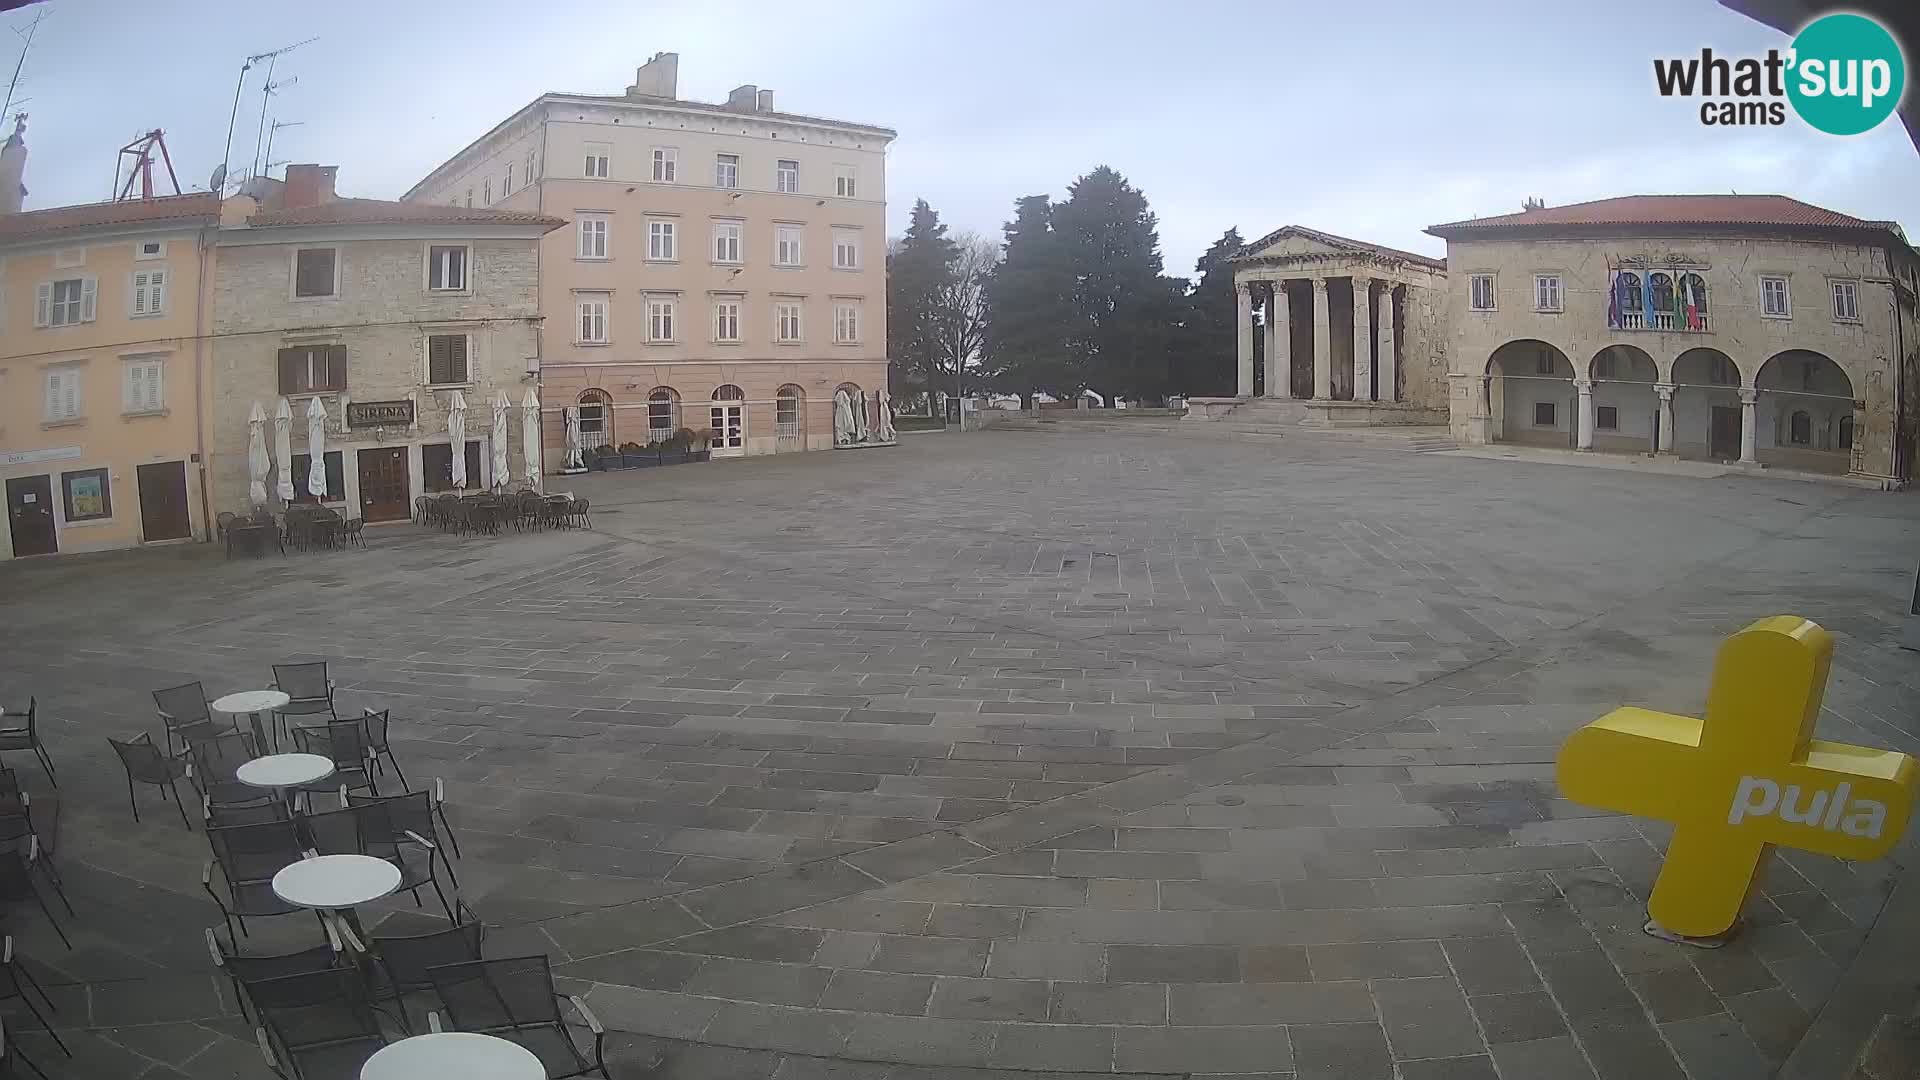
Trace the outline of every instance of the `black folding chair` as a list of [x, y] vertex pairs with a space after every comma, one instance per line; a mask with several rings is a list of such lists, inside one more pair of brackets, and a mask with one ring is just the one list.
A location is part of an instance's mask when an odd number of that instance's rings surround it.
[[356, 1080], [365, 1061], [387, 1043], [355, 970], [327, 969], [256, 981], [247, 988], [260, 1022], [255, 1033], [264, 1058], [277, 1076], [298, 1080]]
[[301, 821], [314, 851], [320, 854], [355, 854], [384, 859], [400, 870], [401, 880], [397, 890], [409, 891], [418, 906], [422, 906], [419, 887], [430, 884], [446, 911], [449, 921], [455, 921], [452, 906], [438, 883], [433, 860], [437, 847], [429, 840], [396, 826], [382, 799], [325, 813], [305, 815]]
[[[167, 754], [185, 754], [193, 741], [209, 737], [227, 730], [238, 730], [233, 721], [222, 722], [215, 718], [201, 683], [195, 682], [151, 692], [166, 734]], [[174, 749], [177, 740], [180, 749]]]
[[[454, 885], [458, 886], [457, 875], [447, 857], [438, 826], [446, 826], [448, 840], [452, 839], [451, 827], [446, 825], [444, 814], [433, 794], [423, 791], [394, 796], [356, 796], [347, 792], [346, 804], [356, 807], [380, 806], [383, 810], [383, 821], [395, 843], [417, 843], [439, 853]], [[435, 792], [443, 792], [444, 788], [436, 778]], [[454, 844], [454, 852], [458, 855], [458, 846]]]
[[[556, 991], [546, 955], [534, 955], [507, 959], [481, 960], [431, 967], [428, 974], [455, 1030], [484, 1033], [517, 1042], [540, 1058], [551, 1080], [584, 1075], [595, 1070], [610, 1080], [604, 1059], [604, 1028], [579, 997], [563, 997]], [[578, 1048], [559, 1010], [562, 999], [571, 1004], [594, 1036], [591, 1060]]]
[[187, 763], [166, 755], [153, 745], [150, 735], [143, 734], [134, 740], [124, 741], [107, 738], [122, 762], [127, 775], [129, 802], [135, 821], [140, 821], [134, 789], [135, 780], [159, 788], [163, 799], [170, 792], [184, 826], [192, 828], [182, 806], [176, 780], [186, 773]]
[[392, 766], [404, 789], [411, 788], [392, 753], [389, 740], [390, 710], [378, 710], [366, 709], [359, 721], [363, 729], [366, 744], [371, 753], [380, 772], [384, 775], [384, 766], [379, 766], [379, 760], [383, 758]]
[[375, 987], [376, 996], [393, 998], [399, 1021], [410, 1034], [421, 1032], [406, 1008], [409, 996], [431, 992], [434, 986], [428, 971], [433, 967], [481, 959], [485, 928], [464, 904], [455, 904], [456, 923], [424, 933], [405, 935], [375, 931], [368, 943], [368, 952], [379, 980]]
[[[237, 920], [242, 935], [246, 935], [245, 918], [283, 915], [307, 910], [280, 899], [272, 888], [272, 879], [279, 870], [303, 858], [304, 853], [294, 822], [271, 821], [256, 824], [207, 828], [206, 835], [214, 856], [203, 869], [203, 887], [220, 909], [229, 933], [229, 945], [238, 950], [234, 927]], [[229, 896], [224, 901], [212, 884], [214, 866], [221, 868]]]
[[283, 717], [327, 713], [334, 721], [338, 719], [334, 703], [335, 684], [328, 676], [327, 662], [306, 663], [273, 665], [275, 687], [288, 695], [291, 701], [277, 712]]
[[214, 928], [206, 928], [205, 936], [213, 964], [228, 977], [241, 1008], [244, 1021], [252, 1021], [247, 1009], [247, 986], [267, 980], [342, 967], [344, 950], [340, 939], [329, 923], [327, 927], [328, 941], [324, 944], [287, 954], [247, 956], [233, 951], [219, 943]]
[[295, 789], [307, 794], [342, 790], [363, 790], [378, 794], [372, 766], [373, 752], [366, 742], [366, 732], [359, 719], [329, 722], [324, 728], [310, 727], [293, 728], [294, 739], [302, 752], [328, 757], [333, 762], [335, 773]]
[[244, 732], [233, 730], [191, 743], [189, 751], [190, 766], [187, 775], [207, 806], [248, 806], [280, 800], [274, 792], [244, 784], [235, 778], [238, 767], [257, 756], [251, 736]]
[[57, 788], [58, 784], [50, 758], [37, 732], [37, 699], [31, 696], [25, 712], [9, 711], [0, 711], [0, 718], [24, 718], [24, 726], [0, 728], [0, 751], [29, 749], [33, 751], [45, 771], [50, 782]]

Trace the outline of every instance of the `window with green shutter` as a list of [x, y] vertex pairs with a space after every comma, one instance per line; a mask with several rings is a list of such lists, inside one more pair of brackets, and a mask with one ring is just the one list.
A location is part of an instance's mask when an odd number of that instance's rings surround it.
[[469, 337], [464, 334], [430, 335], [428, 339], [428, 383], [435, 385], [466, 384], [471, 381], [469, 374]]

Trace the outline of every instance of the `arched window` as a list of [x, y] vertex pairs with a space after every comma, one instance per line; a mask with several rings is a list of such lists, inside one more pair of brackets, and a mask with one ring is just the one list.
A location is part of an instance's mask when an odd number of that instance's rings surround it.
[[1790, 442], [1795, 445], [1808, 445], [1811, 441], [1811, 425], [1810, 416], [1805, 410], [1797, 410], [1790, 415]]
[[1708, 309], [1708, 296], [1706, 284], [1703, 278], [1697, 273], [1683, 274], [1684, 294], [1684, 300], [1690, 301], [1698, 313], [1704, 314]]
[[1675, 298], [1673, 280], [1669, 274], [1656, 272], [1650, 275], [1650, 280], [1653, 297], [1654, 314], [1670, 314], [1675, 311], [1674, 302]]
[[745, 401], [744, 391], [736, 385], [726, 384], [717, 388], [713, 393], [712, 398], [716, 401]]
[[1640, 278], [1634, 273], [1622, 272], [1619, 279], [1623, 310], [1627, 312], [1641, 312], [1643, 304], [1643, 297]]
[[1837, 449], [1850, 450], [1853, 444], [1854, 420], [1852, 415], [1841, 417], [1837, 426]]
[[579, 423], [582, 448], [590, 448], [614, 445], [611, 399], [605, 391], [598, 389], [587, 389], [581, 393], [578, 401]]
[[803, 426], [804, 393], [800, 387], [790, 384], [778, 388], [776, 399], [776, 415], [777, 435], [783, 437], [797, 437], [801, 435]]
[[651, 442], [663, 441], [672, 435], [679, 427], [679, 397], [673, 389], [666, 387], [657, 387], [648, 395], [648, 435]]

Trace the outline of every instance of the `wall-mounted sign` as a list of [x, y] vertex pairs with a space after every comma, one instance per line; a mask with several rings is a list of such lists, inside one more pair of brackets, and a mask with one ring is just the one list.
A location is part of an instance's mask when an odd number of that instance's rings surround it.
[[410, 426], [414, 421], [414, 402], [409, 399], [388, 401], [349, 402], [346, 411], [347, 424], [349, 428], [396, 426]]
[[1920, 779], [1915, 760], [1904, 753], [1812, 739], [1831, 663], [1832, 639], [1820, 626], [1796, 616], [1781, 615], [1759, 620], [1725, 641], [1715, 663], [1704, 719], [1627, 707], [1615, 710], [1571, 735], [1559, 753], [1557, 779], [1563, 796], [1576, 802], [1672, 822], [1675, 830], [1649, 901], [1649, 932], [1665, 937], [1712, 938], [1730, 929], [1774, 845], [1856, 860], [1880, 859], [1896, 845], [1907, 825]]
[[0, 452], [0, 466], [7, 466], [32, 463], [44, 461], [78, 458], [82, 456], [82, 449], [77, 446], [69, 446], [43, 449], [7, 452]]

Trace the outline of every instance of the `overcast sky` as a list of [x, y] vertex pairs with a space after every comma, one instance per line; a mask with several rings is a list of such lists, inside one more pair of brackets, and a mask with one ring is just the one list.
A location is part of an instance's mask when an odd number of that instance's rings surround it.
[[[1757, 54], [1787, 37], [1705, 0], [1611, 0], [1604, 4], [1363, 0], [1359, 3], [925, 0], [843, 0], [837, 4], [474, 0], [454, 7], [379, 0], [306, 4], [59, 0], [0, 16], [11, 29], [46, 11], [22, 87], [30, 117], [29, 209], [107, 198], [118, 147], [145, 128], [164, 127], [183, 185], [202, 188], [220, 157], [242, 58], [318, 34], [321, 39], [284, 57], [274, 78], [299, 80], [276, 95], [272, 115], [304, 125], [280, 131], [275, 159], [339, 164], [342, 194], [395, 198], [438, 163], [545, 90], [619, 94], [653, 51], [680, 53], [680, 96], [716, 102], [741, 82], [776, 90], [780, 109], [886, 125], [900, 133], [890, 152], [890, 221], [897, 232], [915, 198], [926, 198], [950, 225], [996, 234], [1019, 195], [1054, 193], [1099, 163], [1114, 165], [1145, 191], [1158, 215], [1169, 272], [1188, 274], [1197, 255], [1230, 224], [1249, 239], [1289, 223], [1439, 255], [1445, 245], [1420, 231], [1432, 223], [1517, 210], [1528, 195], [1556, 204], [1642, 192], [1780, 192], [1856, 215], [1920, 227], [1920, 156], [1896, 119], [1852, 140], [1820, 135], [1793, 118], [1780, 128], [1703, 128], [1695, 106], [1654, 94], [1653, 55]], [[237, 169], [252, 157], [261, 101], [257, 72], [250, 74], [233, 143]], [[0, 34], [0, 57], [11, 63], [19, 38]]]

